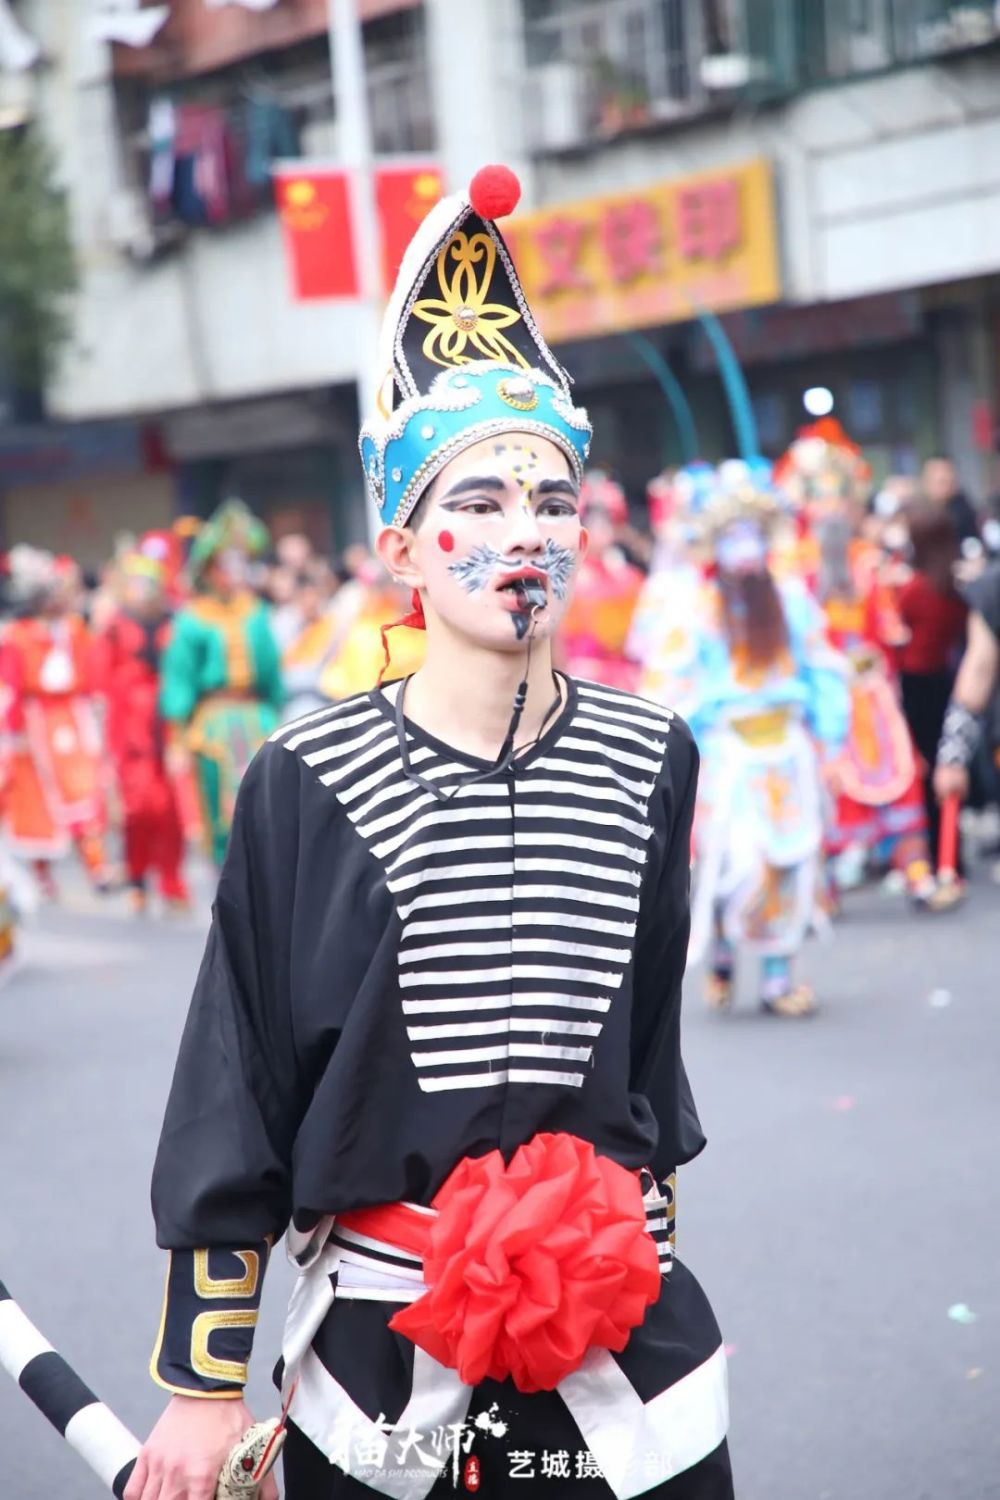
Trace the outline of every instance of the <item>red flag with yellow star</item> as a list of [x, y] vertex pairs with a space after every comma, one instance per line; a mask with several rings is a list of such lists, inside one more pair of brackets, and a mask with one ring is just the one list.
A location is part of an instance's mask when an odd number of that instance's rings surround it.
[[357, 297], [360, 291], [355, 253], [348, 175], [344, 170], [303, 163], [290, 163], [274, 167], [274, 182], [277, 207], [281, 219], [294, 296], [298, 301]]
[[419, 224], [444, 194], [441, 170], [433, 164], [409, 162], [405, 164], [385, 164], [377, 166], [375, 174], [375, 192], [381, 232], [384, 287], [387, 295], [391, 293], [404, 254]]

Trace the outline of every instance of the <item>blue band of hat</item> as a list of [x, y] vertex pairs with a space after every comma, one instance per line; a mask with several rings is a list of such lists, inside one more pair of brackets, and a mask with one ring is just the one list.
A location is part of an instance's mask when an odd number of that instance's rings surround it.
[[386, 423], [366, 424], [361, 433], [360, 449], [367, 482], [384, 525], [404, 525], [427, 486], [452, 458], [481, 439], [517, 431], [550, 440], [566, 455], [576, 480], [581, 480], [590, 447], [591, 429], [585, 410], [574, 407], [562, 389], [543, 372], [481, 361], [441, 373], [427, 395], [404, 401]]

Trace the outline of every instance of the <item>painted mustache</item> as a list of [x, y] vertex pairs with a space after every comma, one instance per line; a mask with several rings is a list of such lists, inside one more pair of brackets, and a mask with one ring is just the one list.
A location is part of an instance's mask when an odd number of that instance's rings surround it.
[[498, 575], [515, 573], [527, 566], [545, 576], [551, 585], [554, 596], [560, 600], [565, 598], [569, 581], [572, 575], [576, 559], [575, 553], [557, 544], [550, 538], [546, 542], [542, 554], [527, 561], [522, 557], [508, 556], [485, 544], [475, 546], [467, 557], [449, 565], [449, 572], [471, 593], [482, 592]]

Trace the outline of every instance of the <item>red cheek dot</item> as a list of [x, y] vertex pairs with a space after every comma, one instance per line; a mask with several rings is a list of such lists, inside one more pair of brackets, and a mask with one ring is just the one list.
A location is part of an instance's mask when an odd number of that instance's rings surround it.
[[454, 550], [455, 542], [453, 535], [450, 531], [444, 530], [439, 535], [438, 542], [442, 551], [449, 553]]

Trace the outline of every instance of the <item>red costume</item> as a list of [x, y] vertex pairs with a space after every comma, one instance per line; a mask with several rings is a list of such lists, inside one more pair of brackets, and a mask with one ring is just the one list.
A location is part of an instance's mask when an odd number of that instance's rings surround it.
[[925, 859], [923, 804], [919, 776], [909, 730], [900, 708], [889, 657], [885, 650], [889, 620], [880, 584], [873, 573], [867, 573], [865, 543], [858, 543], [850, 550], [858, 591], [856, 598], [828, 598], [824, 604], [828, 640], [850, 660], [852, 712], [848, 742], [840, 765], [842, 789], [838, 796], [834, 823], [828, 834], [829, 849], [835, 853], [855, 844], [875, 849], [884, 842], [893, 848], [895, 864], [904, 869]]
[[186, 904], [189, 896], [181, 871], [185, 843], [177, 793], [166, 768], [164, 728], [158, 711], [159, 661], [171, 628], [168, 616], [146, 621], [122, 609], [112, 618], [101, 640], [107, 712], [107, 742], [118, 780], [122, 805], [125, 862], [130, 883], [140, 893], [153, 872], [158, 876], [161, 894], [167, 901]]
[[105, 824], [100, 732], [92, 698], [96, 686], [93, 638], [82, 620], [72, 615], [56, 618], [35, 617], [14, 620], [6, 627], [0, 647], [0, 676], [10, 693], [6, 721], [9, 737], [6, 799], [7, 830], [13, 850], [20, 854], [44, 861], [63, 855], [74, 839], [91, 874], [99, 878], [103, 870], [102, 836]]
[[821, 602], [826, 618], [828, 640], [850, 663], [851, 719], [847, 743], [838, 763], [840, 787], [827, 832], [827, 851], [847, 858], [838, 862], [837, 884], [856, 884], [870, 856], [888, 858], [906, 873], [908, 886], [915, 897], [926, 893], [929, 870], [920, 779], [910, 733], [901, 708], [889, 650], [904, 634], [891, 588], [886, 584], [878, 549], [857, 535], [871, 475], [861, 451], [830, 417], [800, 430], [794, 443], [775, 467], [775, 476], [796, 509], [800, 525], [795, 553], [799, 570]]

